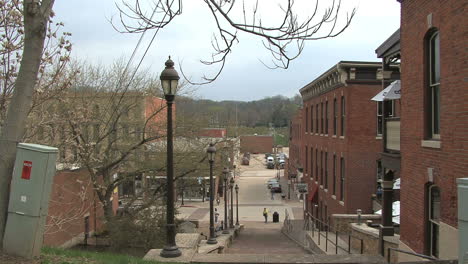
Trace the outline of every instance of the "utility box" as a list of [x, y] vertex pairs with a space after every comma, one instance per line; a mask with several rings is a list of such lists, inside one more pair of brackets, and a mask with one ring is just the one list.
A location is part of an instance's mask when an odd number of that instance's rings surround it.
[[53, 180], [56, 166], [57, 148], [35, 144], [19, 143], [17, 149], [17, 153], [11, 183], [7, 223], [3, 242], [4, 250], [7, 253], [28, 258], [39, 256], [43, 241], [44, 228], [48, 211], [48, 207]]
[[468, 178], [457, 178], [458, 192], [458, 228], [459, 236], [458, 234], [459, 240], [459, 263], [468, 263], [468, 210], [466, 210], [466, 206], [468, 202]]

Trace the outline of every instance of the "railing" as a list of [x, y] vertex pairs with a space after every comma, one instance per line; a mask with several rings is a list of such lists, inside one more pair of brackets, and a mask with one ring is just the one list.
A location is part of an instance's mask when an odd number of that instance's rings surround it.
[[386, 121], [386, 134], [385, 138], [386, 142], [386, 150], [400, 151], [400, 118], [386, 118], [385, 123]]
[[396, 248], [388, 248], [387, 251], [387, 262], [390, 263], [391, 257], [391, 252], [394, 251], [400, 252], [406, 254], [415, 256], [426, 259], [431, 260], [437, 260], [439, 259], [429, 256], [412, 252], [403, 250]]
[[[318, 235], [317, 240], [318, 245], [321, 245], [321, 237], [325, 238], [325, 252], [328, 252], [328, 248], [329, 244], [335, 247], [335, 254], [338, 254], [339, 249], [351, 255], [351, 243], [352, 239], [358, 240], [360, 243], [360, 254], [363, 254], [364, 247], [363, 240], [350, 234], [342, 233], [333, 230], [329, 224], [322, 221], [314, 217], [307, 211], [306, 218], [304, 224], [304, 230], [308, 231], [312, 231], [312, 237], [315, 237], [315, 233]], [[345, 247], [341, 246], [339, 242], [341, 238], [345, 238]], [[323, 230], [325, 232], [323, 235]]]

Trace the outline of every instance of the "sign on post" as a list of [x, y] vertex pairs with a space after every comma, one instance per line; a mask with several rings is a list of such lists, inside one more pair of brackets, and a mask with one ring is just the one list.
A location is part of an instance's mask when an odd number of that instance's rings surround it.
[[296, 191], [300, 194], [307, 194], [308, 192], [308, 184], [306, 183], [297, 183], [296, 186]]

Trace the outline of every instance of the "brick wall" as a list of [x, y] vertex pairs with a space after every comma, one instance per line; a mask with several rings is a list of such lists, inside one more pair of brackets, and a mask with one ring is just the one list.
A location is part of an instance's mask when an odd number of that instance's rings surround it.
[[241, 136], [240, 139], [241, 152], [243, 153], [247, 152], [254, 153], [270, 153], [272, 152], [273, 144], [273, 136], [267, 136], [261, 135], [257, 136], [253, 135], [254, 136]]
[[[425, 197], [425, 187], [428, 182], [428, 168], [433, 168], [434, 176], [434, 183], [441, 188], [441, 221], [457, 228], [457, 204], [456, 177], [466, 177], [468, 169], [468, 96], [466, 79], [468, 75], [466, 44], [468, 29], [468, 22], [466, 18], [466, 1], [453, 0], [441, 1], [406, 0], [401, 3], [401, 37], [402, 79], [401, 148], [402, 157], [401, 166], [401, 176], [402, 180], [401, 195], [401, 240], [418, 253], [425, 253], [426, 224]], [[428, 19], [432, 14], [432, 27], [439, 29], [441, 72], [440, 95], [441, 101], [440, 112], [441, 124], [440, 128], [441, 148], [422, 147], [421, 142], [424, 138], [424, 128], [425, 68], [424, 39], [429, 30]]]
[[85, 225], [85, 216], [89, 216], [89, 231], [91, 232], [102, 227], [103, 215], [103, 211], [98, 198], [94, 196], [94, 191], [90, 178], [86, 169], [74, 171], [58, 171], [54, 178], [50, 201], [44, 237], [44, 246], [71, 246], [82, 241], [84, 237]]

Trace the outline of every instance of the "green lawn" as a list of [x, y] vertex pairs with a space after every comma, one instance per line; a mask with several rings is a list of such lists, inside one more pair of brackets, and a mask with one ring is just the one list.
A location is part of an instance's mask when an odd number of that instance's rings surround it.
[[85, 251], [75, 250], [67, 250], [47, 247], [42, 249], [42, 254], [41, 259], [43, 264], [80, 264], [84, 263], [95, 264], [154, 264], [156, 263], [161, 264], [161, 262], [143, 260], [139, 258], [125, 255], [120, 255], [109, 253], [101, 253]]

